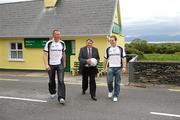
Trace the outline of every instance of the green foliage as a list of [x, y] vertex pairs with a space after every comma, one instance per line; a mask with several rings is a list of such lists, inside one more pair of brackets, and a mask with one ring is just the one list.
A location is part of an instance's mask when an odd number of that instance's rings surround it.
[[144, 53], [146, 51], [147, 45], [147, 41], [139, 39], [134, 39], [131, 43], [133, 47], [134, 48]]
[[[180, 43], [161, 43], [157, 44], [153, 43], [147, 43], [147, 41], [146, 40], [142, 40], [138, 38], [134, 39], [130, 44], [126, 44], [125, 46], [127, 54], [135, 54], [139, 55], [139, 58], [145, 60], [157, 60], [161, 61], [162, 59], [162, 61], [167, 60], [180, 60], [180, 58], [176, 56], [179, 56], [180, 54]], [[150, 56], [145, 55], [143, 54], [147, 54]], [[167, 54], [167, 55], [163, 55], [166, 54]], [[168, 55], [169, 54], [169, 57]]]
[[144, 57], [140, 60], [153, 61], [180, 61], [180, 55], [174, 54], [144, 54]]
[[[171, 43], [168, 44], [154, 44], [154, 46], [156, 46], [154, 50], [154, 53], [159, 53], [163, 54], [161, 53], [170, 54], [175, 54], [173, 53], [178, 52], [176, 48], [179, 47], [174, 44], [169, 44]], [[180, 45], [180, 44], [179, 43], [179, 45]]]
[[137, 54], [141, 60], [142, 57], [143, 59], [143, 52], [140, 51], [134, 48], [128, 48], [127, 46], [126, 51], [126, 53], [129, 54]]
[[[149, 54], [152, 53], [169, 54], [173, 54], [177, 52], [180, 52], [180, 43], [161, 43], [157, 44], [153, 43], [147, 43], [147, 41], [146, 40], [142, 40], [137, 38], [133, 40], [130, 44], [126, 44], [126, 46], [127, 50], [131, 50], [127, 52], [131, 52], [129, 53], [131, 54], [135, 53], [134, 54], [138, 51], [137, 50], [142, 52], [143, 53]], [[130, 48], [132, 49], [129, 49]]]

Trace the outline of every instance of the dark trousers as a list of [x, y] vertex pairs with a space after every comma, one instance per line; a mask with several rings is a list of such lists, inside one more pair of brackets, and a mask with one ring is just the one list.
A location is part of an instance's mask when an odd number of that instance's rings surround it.
[[58, 99], [63, 98], [65, 99], [66, 94], [66, 90], [64, 82], [64, 67], [61, 63], [60, 65], [50, 65], [50, 69], [51, 68], [48, 72], [49, 78], [49, 85], [48, 83], [49, 87], [49, 90], [50, 94], [55, 94], [56, 92], [56, 86], [55, 75], [57, 71], [58, 83]]
[[90, 78], [89, 82], [90, 84], [90, 91], [91, 97], [95, 97], [96, 95], [96, 80], [95, 82], [96, 71], [97, 71], [95, 67], [83, 67], [82, 76], [82, 90], [85, 91], [88, 89], [88, 78]]

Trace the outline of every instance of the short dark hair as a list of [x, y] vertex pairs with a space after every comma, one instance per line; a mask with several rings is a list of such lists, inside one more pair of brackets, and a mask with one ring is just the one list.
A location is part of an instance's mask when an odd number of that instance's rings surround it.
[[52, 33], [53, 34], [56, 32], [61, 32], [59, 30], [55, 29], [54, 29]]
[[115, 35], [111, 35], [113, 36], [110, 36], [110, 38], [114, 38], [115, 40], [116, 41], [117, 41], [117, 37]]
[[88, 38], [86, 41], [90, 41], [93, 42], [93, 40]]

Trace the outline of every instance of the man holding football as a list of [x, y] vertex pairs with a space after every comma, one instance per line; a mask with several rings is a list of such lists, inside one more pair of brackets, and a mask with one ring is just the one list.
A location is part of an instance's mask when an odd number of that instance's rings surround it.
[[82, 47], [80, 50], [79, 57], [78, 57], [80, 65], [79, 70], [82, 75], [82, 94], [85, 95], [86, 91], [88, 88], [88, 77], [89, 79], [90, 87], [90, 91], [91, 99], [95, 101], [97, 101], [96, 94], [96, 84], [95, 77], [98, 72], [97, 65], [99, 61], [100, 57], [99, 58], [99, 53], [97, 48], [93, 47], [93, 40], [91, 39], [87, 39], [86, 42], [86, 46]]

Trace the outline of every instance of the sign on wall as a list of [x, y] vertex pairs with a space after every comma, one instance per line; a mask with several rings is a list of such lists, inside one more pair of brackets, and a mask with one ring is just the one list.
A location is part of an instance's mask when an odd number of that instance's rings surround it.
[[119, 34], [120, 32], [120, 25], [115, 23], [114, 22], [112, 32], [115, 33]]
[[24, 47], [27, 48], [43, 48], [48, 40], [50, 39], [48, 38], [25, 38], [24, 41]]

